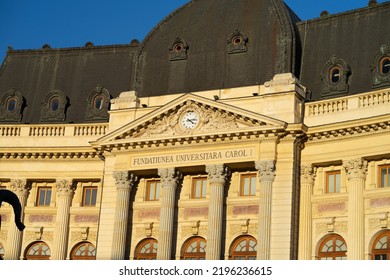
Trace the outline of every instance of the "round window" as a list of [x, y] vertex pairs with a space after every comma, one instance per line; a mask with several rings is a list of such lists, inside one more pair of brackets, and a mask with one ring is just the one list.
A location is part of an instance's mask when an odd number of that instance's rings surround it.
[[12, 97], [13, 98], [9, 98], [7, 101], [6, 107], [8, 112], [14, 112], [16, 109], [17, 102], [16, 98]]
[[50, 110], [54, 112], [58, 111], [60, 106], [60, 99], [57, 97], [53, 97], [50, 101]]
[[337, 66], [330, 68], [330, 80], [331, 82], [336, 84], [337, 83], [341, 80], [341, 69]]
[[383, 75], [388, 75], [390, 72], [390, 57], [385, 57], [381, 59], [380, 64], [380, 73]]

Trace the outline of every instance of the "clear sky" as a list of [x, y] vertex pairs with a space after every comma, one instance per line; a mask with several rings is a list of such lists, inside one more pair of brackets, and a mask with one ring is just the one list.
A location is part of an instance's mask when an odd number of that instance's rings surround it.
[[[97, 45], [128, 44], [133, 39], [142, 40], [154, 26], [166, 16], [190, 0], [144, 0], [140, 1], [132, 0], [0, 0], [0, 63], [4, 58], [9, 45], [16, 49], [40, 49], [44, 44], [48, 44], [53, 48], [77, 47], [84, 46], [86, 42], [92, 42]], [[369, 0], [284, 0], [302, 20], [312, 19], [318, 17], [321, 11], [327, 10], [332, 14], [368, 6]], [[378, 0], [379, 4], [387, 1]]]

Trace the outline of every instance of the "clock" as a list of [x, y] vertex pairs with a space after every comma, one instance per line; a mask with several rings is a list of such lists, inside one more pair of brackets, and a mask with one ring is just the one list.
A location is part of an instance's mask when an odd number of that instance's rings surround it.
[[184, 113], [181, 118], [181, 125], [186, 129], [193, 129], [198, 125], [199, 121], [199, 117], [197, 112], [192, 110]]

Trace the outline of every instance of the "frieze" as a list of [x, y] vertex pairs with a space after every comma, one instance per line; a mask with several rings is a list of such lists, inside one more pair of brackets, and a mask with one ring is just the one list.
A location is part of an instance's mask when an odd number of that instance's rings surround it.
[[318, 212], [320, 213], [327, 212], [344, 211], [346, 210], [346, 207], [345, 202], [341, 202], [339, 203], [333, 203], [319, 204], [318, 207]]
[[208, 216], [208, 207], [204, 207], [200, 208], [185, 208], [184, 211], [184, 219], [187, 219], [191, 217], [201, 216], [206, 217]]
[[381, 198], [371, 199], [370, 202], [370, 207], [376, 208], [379, 207], [386, 207], [390, 206], [390, 197], [384, 197], [386, 198]]
[[156, 209], [143, 210], [139, 210], [138, 213], [138, 217], [140, 220], [145, 219], [155, 219], [160, 217], [160, 208], [154, 208]]
[[[316, 223], [315, 228], [315, 232], [316, 236], [321, 236], [329, 232], [329, 228], [328, 223], [324, 222], [322, 223]], [[347, 233], [348, 231], [348, 226], [347, 222], [336, 222], [335, 221], [333, 230], [334, 232], [343, 233]]]
[[233, 209], [233, 215], [237, 215], [254, 214], [258, 214], [259, 212], [259, 206], [257, 205], [250, 205], [246, 206], [234, 206]]
[[52, 215], [29, 215], [28, 217], [28, 221], [34, 223], [34, 222], [51, 223], [54, 221], [54, 216]]
[[99, 216], [97, 215], [75, 215], [74, 220], [77, 223], [98, 223], [99, 220]]

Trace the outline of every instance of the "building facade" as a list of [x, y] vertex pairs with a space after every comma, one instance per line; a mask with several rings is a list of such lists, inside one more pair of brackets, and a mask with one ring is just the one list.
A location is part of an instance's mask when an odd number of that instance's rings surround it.
[[12, 207], [1, 204], [0, 254], [5, 259], [68, 259], [133, 260], [148, 259], [171, 260], [200, 259], [217, 260], [224, 259], [301, 260], [334, 259], [366, 260], [390, 258], [390, 59], [389, 1], [380, 5], [371, 0], [367, 7], [336, 15], [323, 14], [318, 18], [303, 22], [280, 0], [194, 0], [175, 11], [154, 28], [141, 43], [135, 40], [128, 45], [94, 46], [91, 42], [80, 48], [54, 49], [47, 45], [39, 50], [9, 50], [0, 70], [0, 186], [16, 193], [23, 207], [22, 219], [27, 228], [20, 233], [13, 222]]

